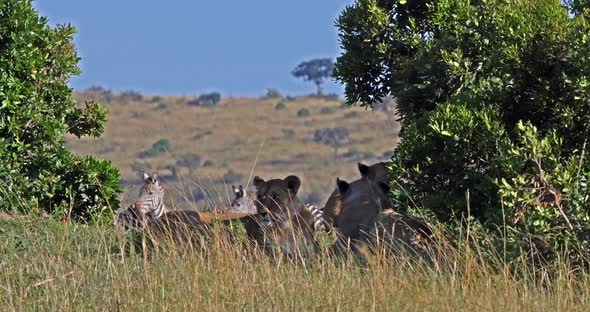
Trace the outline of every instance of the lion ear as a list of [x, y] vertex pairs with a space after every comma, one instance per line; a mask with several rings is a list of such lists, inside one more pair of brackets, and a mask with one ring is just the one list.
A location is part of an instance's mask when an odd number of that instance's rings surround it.
[[338, 178], [337, 178], [336, 182], [337, 182], [338, 191], [342, 194], [346, 193], [349, 189], [350, 188], [350, 184], [347, 182]]
[[253, 180], [254, 187], [255, 186], [258, 190], [265, 182], [265, 180], [259, 177], [260, 176], [255, 176]]
[[366, 165], [362, 163], [358, 162], [358, 168], [360, 173], [362, 177], [368, 177], [370, 169], [369, 166]]
[[301, 183], [300, 179], [297, 176], [291, 175], [287, 177], [283, 180], [287, 183], [288, 190], [289, 189], [293, 195], [296, 195], [300, 187]]

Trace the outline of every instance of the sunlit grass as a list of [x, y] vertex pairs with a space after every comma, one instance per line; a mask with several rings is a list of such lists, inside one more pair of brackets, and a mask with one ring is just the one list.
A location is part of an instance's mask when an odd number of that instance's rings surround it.
[[[223, 237], [217, 237], [203, 248], [193, 251], [164, 244], [146, 260], [140, 249], [128, 255], [121, 254], [126, 238], [107, 227], [64, 224], [55, 220], [20, 216], [16, 221], [0, 221], [0, 303], [3, 310], [149, 310], [354, 310], [360, 311], [377, 310], [454, 311], [459, 310], [508, 311], [522, 310], [527, 311], [585, 311], [589, 305], [589, 275], [570, 272], [564, 267], [553, 277], [542, 282], [531, 277], [514, 277], [513, 269], [493, 269], [483, 264], [477, 254], [445, 249], [443, 258], [434, 265], [403, 261], [381, 255], [369, 256], [367, 266], [361, 266], [353, 260], [332, 259], [324, 253], [310, 259], [304, 264], [295, 264], [283, 259], [272, 260], [258, 250], [246, 250], [241, 243], [231, 243]], [[519, 268], [532, 273], [532, 268]]]

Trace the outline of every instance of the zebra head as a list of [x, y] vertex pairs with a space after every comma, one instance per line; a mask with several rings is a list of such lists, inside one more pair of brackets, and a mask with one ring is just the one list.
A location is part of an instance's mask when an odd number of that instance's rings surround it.
[[254, 201], [250, 195], [245, 192], [242, 185], [239, 185], [239, 189], [232, 185], [232, 188], [234, 192], [235, 196], [231, 203], [231, 210], [244, 213], [252, 213], [256, 212], [256, 206]]
[[159, 180], [157, 173], [153, 173], [150, 175], [144, 172], [143, 177], [144, 185], [140, 188], [138, 196], [134, 203], [124, 210], [117, 213], [115, 220], [115, 225], [125, 229], [134, 228], [138, 228], [144, 226], [148, 223], [154, 221], [164, 214], [167, 210], [163, 202], [164, 193], [164, 189]]
[[166, 208], [163, 203], [164, 189], [159, 180], [157, 173], [153, 173], [150, 175], [144, 172], [143, 177], [144, 184], [140, 191], [134, 205], [135, 210], [140, 214], [146, 216], [151, 221], [156, 219], [166, 212]]

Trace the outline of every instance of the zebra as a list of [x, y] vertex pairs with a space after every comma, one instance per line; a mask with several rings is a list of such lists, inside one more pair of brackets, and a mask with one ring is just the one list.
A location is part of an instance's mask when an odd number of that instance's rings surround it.
[[143, 177], [144, 184], [140, 190], [136, 201], [125, 209], [117, 212], [115, 218], [115, 226], [124, 230], [145, 228], [143, 227], [157, 219], [170, 210], [165, 205], [163, 201], [164, 193], [164, 189], [156, 172], [149, 175], [144, 172]]
[[242, 185], [239, 185], [239, 189], [232, 185], [233, 190], [236, 198], [232, 200], [231, 205], [231, 210], [235, 212], [246, 213], [256, 213], [257, 209], [256, 208], [255, 199], [253, 195], [245, 192]]
[[324, 220], [323, 213], [323, 209], [319, 209], [317, 205], [307, 204], [306, 202], [305, 206], [308, 211], [310, 211], [313, 217], [313, 225], [314, 229], [316, 232], [321, 230], [325, 231], [326, 227], [325, 225], [326, 221]]

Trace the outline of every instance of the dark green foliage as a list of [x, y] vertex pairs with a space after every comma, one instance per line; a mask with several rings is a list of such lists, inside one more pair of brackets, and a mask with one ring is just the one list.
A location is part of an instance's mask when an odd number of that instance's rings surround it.
[[590, 9], [590, 1], [588, 0], [565, 0], [564, 3], [568, 4], [571, 13], [575, 15], [577, 15], [581, 14], [584, 10], [586, 10]]
[[60, 198], [63, 193], [55, 195], [54, 200], [61, 201], [69, 205], [61, 207], [67, 215], [85, 219], [89, 219], [93, 216], [105, 216], [110, 217], [114, 211], [118, 209], [119, 202], [116, 196], [111, 202], [106, 202], [98, 200], [106, 194], [116, 194], [120, 190], [119, 171], [108, 161], [99, 159], [92, 157], [86, 157], [82, 158], [75, 158], [70, 165], [70, 169], [63, 173], [64, 187], [69, 187], [66, 193], [66, 197]]
[[139, 156], [140, 158], [157, 157], [171, 150], [171, 145], [168, 139], [161, 139], [153, 143], [151, 148], [145, 151], [140, 153]]
[[23, 212], [32, 209], [44, 210], [51, 213], [57, 211], [69, 211], [74, 219], [87, 220], [92, 216], [103, 214], [118, 207], [117, 195], [120, 191], [118, 170], [109, 162], [90, 157], [84, 158], [73, 155], [65, 147], [64, 135], [68, 133], [78, 136], [89, 135], [97, 137], [102, 134], [107, 115], [106, 108], [89, 101], [84, 108], [78, 108], [72, 97], [72, 91], [66, 84], [70, 77], [79, 73], [77, 65], [78, 59], [72, 40], [76, 28], [69, 25], [59, 25], [54, 28], [48, 27], [46, 18], [40, 18], [29, 0], [7, 0], [0, 2], [0, 175], [0, 210]]
[[321, 59], [315, 59], [307, 61], [301, 63], [292, 71], [292, 75], [297, 78], [301, 78], [306, 81], [310, 81], [316, 84], [317, 90], [317, 96], [322, 96], [322, 85], [324, 81], [330, 77], [334, 68], [334, 63], [332, 59], [328, 58], [323, 58]]
[[219, 102], [221, 98], [221, 94], [217, 92], [213, 92], [211, 93], [203, 94], [196, 99], [194, 100], [188, 101], [187, 104], [192, 106], [209, 107], [215, 107]]
[[311, 112], [306, 108], [302, 108], [297, 111], [297, 117], [307, 117], [311, 115]]
[[214, 162], [211, 160], [207, 160], [203, 162], [202, 166], [205, 167], [210, 167], [214, 166]]
[[282, 110], [286, 108], [287, 107], [285, 103], [283, 101], [279, 101], [275, 106], [275, 110]]
[[87, 102], [85, 109], [76, 109], [69, 112], [66, 116], [66, 123], [69, 125], [68, 132], [80, 138], [82, 136], [89, 135], [95, 137], [99, 137], [103, 132], [107, 117], [107, 110], [102, 106], [94, 102]]
[[[586, 183], [590, 167], [585, 151], [590, 123], [590, 12], [585, 1], [567, 1], [563, 7], [560, 1], [545, 0], [473, 1], [446, 0], [434, 1], [384, 1], [359, 0], [343, 11], [337, 22], [344, 54], [338, 58], [334, 76], [345, 84], [348, 104], [370, 105], [389, 95], [395, 98], [402, 127], [400, 144], [393, 156], [394, 196], [401, 210], [416, 204], [435, 214], [441, 220], [462, 224], [468, 215], [485, 231], [495, 233], [502, 228], [509, 260], [521, 255], [550, 261], [555, 253], [573, 244], [589, 252], [590, 203], [586, 198]], [[572, 250], [572, 262], [581, 263], [581, 254]], [[468, 194], [470, 211], [466, 211]]]

